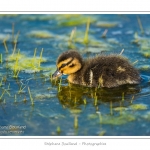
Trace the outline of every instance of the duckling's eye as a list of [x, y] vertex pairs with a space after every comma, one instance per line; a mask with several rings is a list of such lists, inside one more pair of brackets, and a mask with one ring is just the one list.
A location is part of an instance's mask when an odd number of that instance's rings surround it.
[[74, 67], [76, 65], [72, 64], [68, 67]]
[[60, 71], [61, 69], [62, 68], [66, 66], [66, 64], [62, 64], [59, 68]]
[[62, 64], [61, 67], [62, 68], [66, 66], [66, 64]]

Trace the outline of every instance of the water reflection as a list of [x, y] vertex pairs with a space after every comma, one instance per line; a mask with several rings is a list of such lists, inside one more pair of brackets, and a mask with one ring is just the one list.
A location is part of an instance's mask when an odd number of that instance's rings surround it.
[[[120, 86], [122, 87], [107, 89], [109, 88], [90, 88], [77, 85], [70, 84], [67, 86], [61, 86], [61, 90], [58, 93], [58, 98], [61, 104], [66, 107], [71, 108], [76, 108], [81, 105], [89, 103], [93, 103], [95, 106], [107, 102], [105, 103], [114, 102], [120, 104], [119, 102], [122, 101], [126, 101], [133, 100], [133, 96], [140, 92], [140, 86], [136, 85], [132, 86], [130, 85]], [[126, 105], [126, 103], [123, 104]]]

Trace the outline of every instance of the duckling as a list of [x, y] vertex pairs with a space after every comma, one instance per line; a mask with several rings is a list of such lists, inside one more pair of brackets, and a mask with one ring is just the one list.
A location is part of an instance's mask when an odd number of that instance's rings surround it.
[[110, 55], [100, 55], [93, 58], [91, 58], [84, 60], [80, 54], [75, 50], [69, 50], [65, 52], [64, 52], [58, 57], [56, 65], [57, 65], [57, 69], [53, 75], [52, 76], [53, 79], [58, 77], [64, 74], [69, 75], [68, 80], [70, 83], [77, 84], [90, 87], [106, 87], [108, 88], [117, 87], [121, 85], [128, 84], [139, 84], [141, 79], [139, 73], [128, 61], [128, 60], [120, 55], [116, 55], [112, 54]]

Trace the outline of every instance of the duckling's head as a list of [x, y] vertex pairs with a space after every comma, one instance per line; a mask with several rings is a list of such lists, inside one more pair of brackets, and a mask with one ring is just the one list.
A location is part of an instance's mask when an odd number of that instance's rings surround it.
[[52, 78], [55, 78], [61, 76], [63, 74], [68, 74], [66, 75], [72, 74], [80, 70], [82, 66], [83, 63], [81, 55], [76, 51], [74, 50], [71, 50], [67, 51], [61, 54], [58, 58], [56, 65], [57, 65], [57, 69], [53, 75], [52, 74]]

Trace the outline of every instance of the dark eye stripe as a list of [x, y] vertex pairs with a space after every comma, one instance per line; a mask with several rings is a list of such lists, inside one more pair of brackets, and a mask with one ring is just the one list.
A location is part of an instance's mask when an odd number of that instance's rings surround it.
[[66, 66], [66, 64], [62, 64], [60, 68], [62, 68]]
[[68, 63], [64, 64], [63, 64], [58, 68], [59, 70], [72, 62], [74, 58], [72, 58]]

